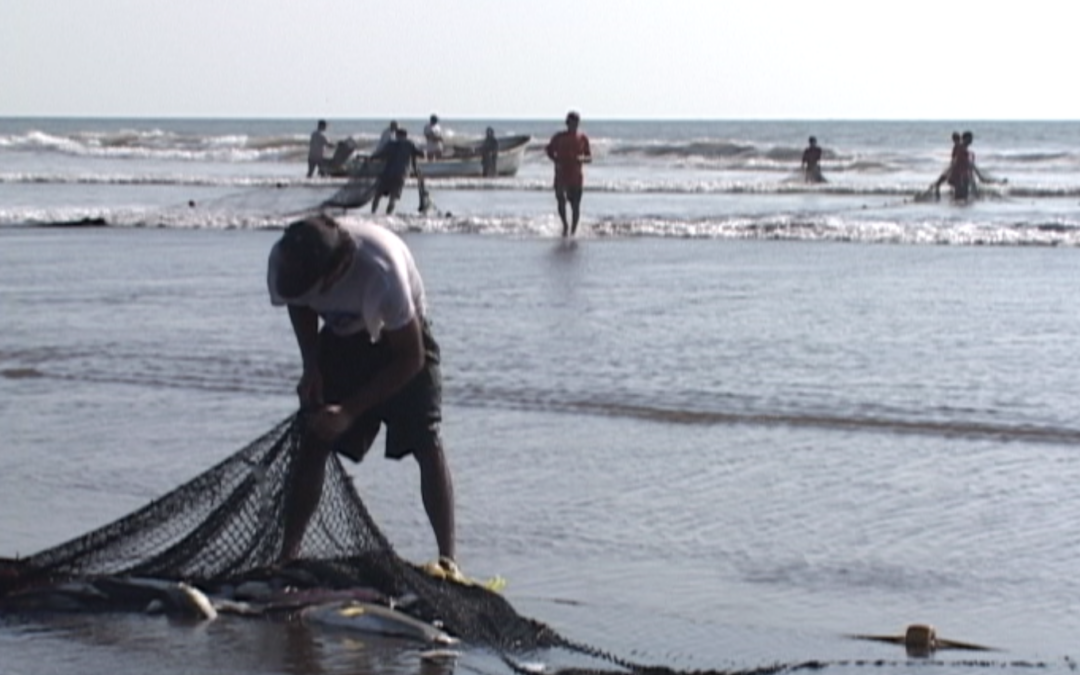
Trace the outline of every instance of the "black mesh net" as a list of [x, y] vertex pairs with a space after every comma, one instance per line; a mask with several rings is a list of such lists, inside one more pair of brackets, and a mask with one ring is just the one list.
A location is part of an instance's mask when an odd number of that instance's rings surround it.
[[[68, 579], [120, 576], [183, 580], [201, 587], [213, 587], [274, 567], [281, 551], [285, 496], [291, 465], [301, 439], [301, 419], [295, 415], [222, 462], [145, 507], [113, 523], [21, 561], [24, 586]], [[438, 579], [397, 556], [370, 516], [338, 458], [331, 456], [319, 506], [307, 527], [300, 550], [300, 561], [319, 561], [303, 566], [329, 587], [369, 586], [391, 596], [415, 593], [428, 614], [439, 617], [450, 632], [468, 641], [503, 649], [531, 649], [556, 645], [560, 642], [546, 626], [519, 617], [501, 596], [478, 586], [469, 586]]]
[[349, 178], [348, 182], [322, 203], [320, 208], [331, 208], [350, 209], [363, 207], [374, 199], [378, 185], [377, 176], [365, 171], [359, 171]]
[[[373, 201], [380, 187], [380, 175], [383, 165], [377, 161], [373, 164], [369, 159], [361, 163], [348, 165], [348, 181], [319, 205], [318, 210], [339, 209], [345, 210], [360, 208]], [[415, 170], [414, 174], [419, 201], [417, 211], [423, 214], [437, 211], [427, 187], [423, 174]]]
[[[21, 594], [74, 580], [110, 577], [135, 577], [187, 582], [202, 588], [213, 588], [271, 571], [282, 572], [275, 564], [281, 550], [286, 486], [302, 434], [302, 418], [296, 414], [222, 462], [145, 507], [113, 523], [20, 561], [0, 560], [0, 610]], [[368, 513], [338, 457], [331, 454], [319, 506], [306, 529], [297, 566], [312, 583], [329, 588], [373, 588], [388, 597], [416, 596], [414, 614], [428, 620], [439, 619], [446, 631], [469, 644], [494, 650], [513, 671], [533, 673], [519, 664], [518, 658], [544, 650], [561, 650], [568, 656], [584, 657], [602, 667], [567, 666], [557, 671], [561, 675], [615, 673], [672, 674], [686, 671], [638, 664], [561, 636], [545, 624], [519, 615], [502, 595], [482, 587], [438, 578], [398, 556]], [[773, 665], [739, 671], [696, 671], [692, 673], [764, 673], [821, 668], [830, 665], [881, 665], [883, 661], [811, 661]]]
[[[105, 577], [142, 577], [182, 581], [210, 589], [273, 568], [281, 552], [283, 512], [292, 460], [300, 445], [302, 423], [299, 414], [283, 421], [270, 431], [214, 467], [134, 513], [101, 528], [19, 561], [8, 561], [0, 601], [23, 590], [71, 580]], [[542, 623], [520, 616], [502, 596], [479, 585], [468, 585], [437, 578], [398, 556], [370, 516], [338, 458], [330, 456], [321, 501], [306, 530], [300, 549], [300, 566], [327, 588], [371, 587], [392, 598], [411, 593], [418, 599], [418, 614], [439, 619], [447, 631], [466, 642], [491, 648], [504, 656], [548, 648], [563, 648], [589, 655], [593, 650], [573, 645]]]

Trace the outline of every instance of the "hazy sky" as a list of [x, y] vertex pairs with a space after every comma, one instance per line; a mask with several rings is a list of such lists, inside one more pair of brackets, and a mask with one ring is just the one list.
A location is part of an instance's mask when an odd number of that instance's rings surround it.
[[1078, 32], [1066, 0], [1001, 0], [997, 2], [898, 0], [99, 0], [0, 0], [0, 115], [345, 118], [421, 117], [435, 111], [445, 118], [561, 118], [569, 108], [579, 109], [585, 118], [798, 119], [1080, 119], [1080, 92], [1075, 84]]

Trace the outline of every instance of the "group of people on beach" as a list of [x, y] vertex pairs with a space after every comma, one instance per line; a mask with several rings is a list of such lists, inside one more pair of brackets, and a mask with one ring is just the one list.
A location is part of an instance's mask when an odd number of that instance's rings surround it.
[[[376, 211], [383, 196], [388, 196], [387, 214], [393, 213], [396, 203], [400, 198], [405, 181], [410, 171], [419, 174], [416, 163], [417, 158], [434, 159], [441, 156], [443, 139], [437, 116], [431, 115], [431, 121], [424, 131], [429, 141], [425, 152], [420, 151], [408, 137], [408, 131], [392, 120], [381, 135], [369, 160], [377, 160], [384, 163], [373, 200], [372, 213]], [[327, 122], [320, 119], [311, 135], [309, 145], [307, 178], [311, 178], [316, 174], [322, 178], [331, 174], [331, 166], [343, 163], [357, 146], [351, 138], [338, 142], [339, 152], [335, 152], [333, 157], [327, 159], [326, 150], [335, 147], [326, 137]]]
[[[580, 115], [572, 110], [566, 117], [566, 129], [555, 134], [545, 148], [545, 153], [555, 166], [554, 188], [563, 237], [575, 236], [580, 219], [580, 208], [584, 181], [582, 167], [592, 159], [588, 136], [580, 131]], [[444, 150], [444, 134], [437, 115], [432, 114], [424, 130], [426, 147], [423, 153], [407, 139], [407, 133], [393, 121], [384, 132], [371, 159], [387, 159], [384, 178], [385, 188], [377, 193], [391, 197], [387, 212], [392, 213], [393, 205], [400, 196], [401, 188], [410, 169], [419, 176], [416, 159], [421, 158], [431, 161], [442, 158]], [[941, 185], [947, 183], [952, 187], [954, 200], [963, 201], [977, 195], [977, 180], [986, 183], [998, 182], [985, 176], [976, 168], [974, 153], [970, 150], [973, 140], [972, 132], [953, 132], [953, 147], [950, 164], [922, 198], [930, 195], [939, 199]], [[826, 182], [821, 166], [823, 151], [815, 136], [810, 136], [801, 157], [800, 167], [801, 177], [804, 182], [813, 184]], [[483, 176], [494, 176], [499, 143], [492, 128], [488, 127], [482, 144]], [[311, 141], [308, 176], [321, 167], [324, 148], [331, 146], [324, 136], [326, 121], [320, 121]], [[395, 138], [402, 143], [390, 149], [389, 141]], [[377, 196], [373, 213], [378, 204]]]
[[[445, 148], [445, 136], [437, 115], [432, 114], [424, 128], [425, 148], [422, 152], [408, 137], [408, 131], [392, 120], [381, 135], [369, 160], [383, 162], [372, 206], [372, 213], [376, 213], [382, 196], [388, 196], [387, 214], [393, 213], [396, 203], [400, 199], [404, 184], [410, 172], [422, 179], [422, 170], [416, 160], [423, 159], [429, 162], [443, 159]], [[583, 165], [592, 161], [591, 149], [588, 137], [580, 131], [580, 114], [572, 110], [565, 118], [566, 129], [554, 134], [545, 148], [545, 153], [554, 165], [554, 189], [563, 238], [575, 235], [580, 219], [580, 208], [584, 184]], [[334, 147], [325, 134], [328, 125], [325, 120], [319, 120], [310, 138], [307, 177], [328, 175], [327, 149]], [[482, 173], [485, 177], [497, 176], [497, 160], [499, 144], [493, 128], [488, 126], [480, 146]]]
[[[372, 207], [372, 213], [376, 212], [382, 197], [389, 197], [386, 214], [391, 214], [401, 196], [403, 187], [410, 172], [422, 181], [422, 172], [416, 160], [422, 159], [428, 162], [442, 160], [445, 154], [445, 135], [437, 115], [432, 114], [423, 130], [426, 145], [422, 151], [409, 137], [407, 130], [393, 119], [383, 131], [371, 155], [366, 158], [367, 162], [382, 162], [382, 168], [377, 178], [377, 184]], [[317, 173], [320, 178], [331, 174], [333, 166], [342, 166], [357, 147], [356, 142], [350, 138], [340, 141], [332, 158], [327, 159], [326, 150], [335, 147], [326, 137], [327, 122], [319, 119], [316, 129], [312, 132], [309, 146], [307, 178], [311, 178]], [[497, 159], [499, 144], [492, 127], [487, 127], [484, 138], [479, 147], [483, 177], [491, 177], [497, 175]], [[421, 185], [421, 198], [422, 210], [425, 203], [425, 196]]]
[[[392, 214], [398, 201], [401, 197], [404, 185], [410, 172], [421, 178], [422, 174], [417, 164], [418, 159], [433, 161], [441, 158], [444, 150], [444, 135], [437, 116], [433, 114], [424, 129], [426, 147], [422, 152], [408, 136], [408, 131], [394, 119], [382, 133], [373, 152], [366, 161], [382, 162], [382, 168], [378, 176], [372, 203], [372, 214], [378, 210], [382, 197], [388, 197], [386, 213]], [[356, 143], [351, 138], [338, 142], [338, 150], [331, 159], [327, 159], [326, 150], [335, 146], [325, 136], [327, 125], [326, 120], [319, 120], [310, 138], [307, 177], [311, 178], [316, 173], [321, 177], [329, 175], [331, 166], [343, 164], [356, 147]]]
[[[316, 128], [311, 134], [309, 142], [307, 178], [311, 178], [315, 175], [322, 177], [330, 175], [330, 168], [336, 161], [335, 156], [327, 157], [327, 150], [333, 150], [336, 146], [325, 136], [328, 125], [325, 120], [318, 120]], [[426, 146], [421, 156], [430, 161], [443, 157], [445, 137], [437, 115], [432, 114], [423, 130]], [[407, 139], [408, 132], [394, 119], [382, 133], [374, 151], [382, 151], [391, 141]], [[356, 147], [353, 139], [345, 139], [338, 144], [345, 144], [351, 152]]]

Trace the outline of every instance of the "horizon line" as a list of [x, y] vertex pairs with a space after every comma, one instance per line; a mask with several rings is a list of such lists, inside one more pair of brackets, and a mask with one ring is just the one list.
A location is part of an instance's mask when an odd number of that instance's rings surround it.
[[[940, 123], [977, 122], [1007, 122], [1074, 123], [1080, 120], [1061, 118], [1007, 118], [1003, 117], [959, 118], [850, 117], [661, 117], [595, 117], [583, 116], [583, 120], [594, 122], [813, 122], [821, 123], [838, 122], [917, 122]], [[0, 120], [64, 119], [71, 120], [139, 120], [268, 121], [324, 120], [331, 121], [366, 121], [381, 122], [393, 119], [414, 120], [426, 120], [429, 115], [412, 116], [360, 116], [356, 117], [314, 116], [165, 115], [132, 115], [6, 114], [0, 113]], [[543, 122], [548, 121], [563, 122], [562, 116], [540, 117], [515, 116], [469, 117], [450, 117], [440, 114], [440, 120], [468, 122], [511, 121]]]

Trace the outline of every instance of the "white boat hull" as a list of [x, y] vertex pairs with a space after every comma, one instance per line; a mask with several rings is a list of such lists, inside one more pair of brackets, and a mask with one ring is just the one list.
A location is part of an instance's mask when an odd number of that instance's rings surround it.
[[[483, 177], [483, 167], [479, 141], [475, 142], [448, 145], [445, 152], [451, 156], [431, 161], [419, 160], [416, 165], [425, 178]], [[518, 172], [531, 137], [526, 135], [498, 138], [500, 146], [496, 161], [496, 177], [512, 177]], [[350, 159], [339, 169], [332, 171], [332, 175], [354, 177], [376, 176], [381, 170], [382, 162], [371, 162], [367, 156], [357, 156]]]

